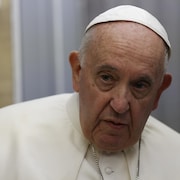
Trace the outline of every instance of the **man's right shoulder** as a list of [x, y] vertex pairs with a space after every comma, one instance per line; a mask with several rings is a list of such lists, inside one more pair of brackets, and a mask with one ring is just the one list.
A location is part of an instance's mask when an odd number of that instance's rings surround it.
[[49, 113], [50, 115], [52, 111], [56, 111], [56, 110], [60, 111], [65, 105], [68, 100], [73, 94], [69, 93], [70, 94], [62, 94], [50, 96], [32, 100], [19, 103], [10, 105], [2, 108], [0, 110], [0, 121], [5, 120], [11, 119], [11, 118], [15, 119], [20, 118], [24, 118], [24, 120], [27, 116], [27, 118], [36, 114], [44, 114]]

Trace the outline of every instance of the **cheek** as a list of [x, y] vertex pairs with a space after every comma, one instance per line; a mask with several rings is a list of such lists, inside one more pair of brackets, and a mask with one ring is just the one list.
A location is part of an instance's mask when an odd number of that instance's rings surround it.
[[138, 100], [134, 99], [132, 102], [131, 100], [130, 111], [132, 122], [132, 127], [134, 127], [136, 129], [140, 128], [141, 126], [143, 127], [150, 114], [151, 113], [153, 108], [154, 100], [153, 100], [154, 98], [152, 96], [149, 98]]
[[102, 93], [97, 89], [94, 83], [86, 82], [84, 82], [80, 89], [79, 96], [80, 94], [80, 120], [82, 129], [84, 134], [89, 141], [92, 142], [93, 137], [93, 133], [96, 128], [98, 125], [98, 119], [99, 115], [102, 111], [106, 100]]
[[138, 133], [142, 131], [147, 120], [152, 111], [154, 103], [153, 97], [150, 98], [139, 102], [134, 103], [131, 110], [132, 123], [132, 127], [136, 133]]
[[93, 89], [93, 85], [86, 81], [86, 82], [84, 81], [81, 85], [79, 90], [80, 102], [80, 118], [81, 124], [83, 131], [86, 135], [90, 133], [93, 128], [94, 124], [95, 124], [97, 111], [98, 111], [97, 106], [97, 99], [96, 101], [97, 94], [95, 93]]

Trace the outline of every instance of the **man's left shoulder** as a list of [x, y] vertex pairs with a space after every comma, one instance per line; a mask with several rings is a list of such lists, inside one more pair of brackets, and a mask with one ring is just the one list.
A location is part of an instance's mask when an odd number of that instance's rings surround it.
[[[162, 179], [166, 180], [173, 179], [180, 179], [179, 176], [180, 158], [179, 154], [180, 150], [180, 134], [174, 130], [163, 123], [152, 117], [149, 117], [149, 118], [145, 127], [142, 134], [142, 145], [141, 158], [143, 166], [144, 174], [142, 171], [142, 176], [144, 176], [144, 179]], [[151, 176], [151, 178], [148, 177]]]
[[155, 118], [151, 116], [150, 116], [146, 124], [143, 132], [142, 135], [144, 138], [154, 142], [154, 143], [161, 144], [163, 147], [163, 143], [165, 145], [171, 146], [170, 145], [178, 147], [180, 151], [180, 134], [176, 131], [165, 124], [161, 122]]

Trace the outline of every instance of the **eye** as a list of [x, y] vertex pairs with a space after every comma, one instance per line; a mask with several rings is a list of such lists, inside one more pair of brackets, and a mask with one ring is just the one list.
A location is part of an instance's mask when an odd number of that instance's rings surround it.
[[97, 74], [96, 80], [95, 80], [97, 85], [99, 89], [103, 91], [107, 91], [113, 88], [115, 84], [116, 80], [114, 76], [111, 74], [107, 72], [99, 72], [101, 73]]
[[111, 75], [107, 74], [101, 74], [100, 77], [105, 83], [108, 83], [109, 81], [109, 83], [113, 81], [113, 77]]
[[136, 98], [141, 99], [139, 98], [143, 98], [150, 92], [151, 88], [151, 83], [149, 81], [141, 80], [140, 81], [134, 82], [132, 86], [133, 88], [133, 94], [134, 94]]
[[141, 81], [136, 83], [135, 82], [134, 87], [140, 90], [142, 90], [148, 87], [150, 85], [146, 82]]

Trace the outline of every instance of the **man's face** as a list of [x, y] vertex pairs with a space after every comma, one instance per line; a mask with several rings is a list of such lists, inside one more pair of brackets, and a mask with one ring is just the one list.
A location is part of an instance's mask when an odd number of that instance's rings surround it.
[[[165, 54], [165, 49], [163, 41], [153, 32], [147, 28], [135, 23], [122, 23], [107, 24], [96, 26], [92, 42], [88, 45], [88, 49], [84, 55], [85, 61], [81, 67], [76, 53], [69, 58], [73, 69], [74, 85], [74, 89], [79, 92], [80, 102], [80, 121], [83, 132], [86, 138], [99, 149], [105, 151], [118, 151], [126, 148], [136, 143], [140, 136], [148, 117], [152, 110], [156, 108], [159, 97], [161, 93], [169, 84], [163, 78], [163, 61]], [[161, 85], [161, 81], [165, 85]]]

